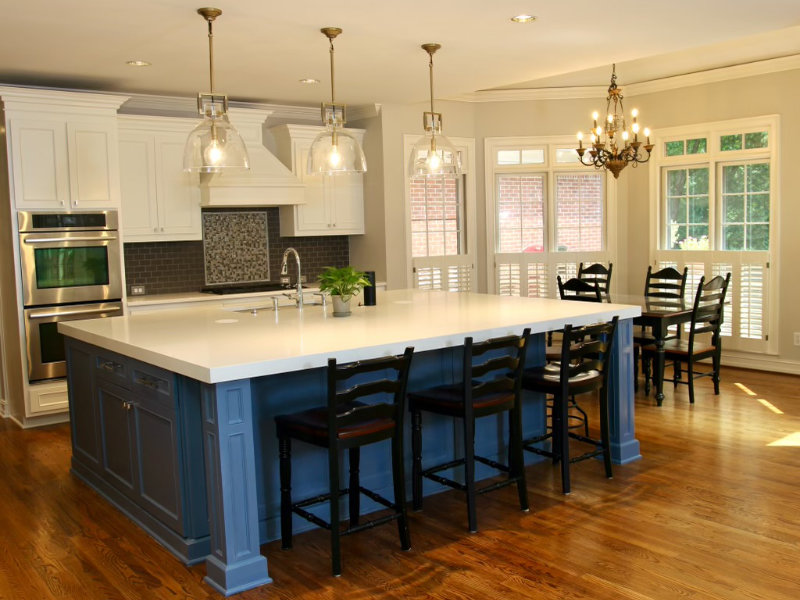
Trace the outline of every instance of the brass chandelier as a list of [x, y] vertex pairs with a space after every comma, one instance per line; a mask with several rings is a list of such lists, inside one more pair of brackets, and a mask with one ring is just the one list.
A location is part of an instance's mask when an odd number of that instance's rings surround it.
[[630, 130], [627, 126], [624, 113], [622, 89], [617, 86], [616, 81], [615, 65], [613, 65], [610, 85], [608, 90], [605, 128], [597, 122], [599, 116], [597, 112], [593, 112], [593, 126], [591, 130], [590, 144], [587, 148], [583, 146], [583, 133], [578, 131], [577, 138], [580, 146], [576, 149], [582, 164], [610, 171], [616, 179], [621, 171], [629, 164], [636, 166], [649, 160], [653, 146], [650, 142], [650, 129], [644, 128], [643, 133], [647, 141], [643, 145], [638, 138], [640, 127], [637, 121], [639, 110], [633, 109], [631, 113], [632, 121]]

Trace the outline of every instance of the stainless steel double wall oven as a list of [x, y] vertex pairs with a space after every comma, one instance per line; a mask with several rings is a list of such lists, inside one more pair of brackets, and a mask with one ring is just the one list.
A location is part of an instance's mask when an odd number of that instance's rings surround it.
[[30, 381], [65, 377], [63, 338], [57, 331], [57, 322], [62, 321], [123, 315], [121, 302], [123, 287], [121, 268], [121, 245], [118, 233], [118, 216], [116, 211], [78, 212], [39, 212], [19, 211], [18, 216], [24, 321], [27, 342], [28, 372]]

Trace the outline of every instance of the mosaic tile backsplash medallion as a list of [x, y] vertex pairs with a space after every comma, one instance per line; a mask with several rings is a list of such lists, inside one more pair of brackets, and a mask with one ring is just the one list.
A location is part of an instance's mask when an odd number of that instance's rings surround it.
[[270, 281], [268, 230], [267, 215], [265, 211], [247, 211], [227, 212], [207, 211], [202, 214], [206, 285]]

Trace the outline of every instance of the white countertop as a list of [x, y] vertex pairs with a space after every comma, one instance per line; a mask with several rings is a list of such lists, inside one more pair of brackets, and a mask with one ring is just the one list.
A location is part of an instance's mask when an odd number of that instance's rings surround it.
[[126, 316], [58, 323], [59, 331], [66, 335], [207, 383], [215, 383], [324, 366], [332, 355], [343, 362], [401, 353], [408, 344], [420, 351], [461, 345], [465, 336], [471, 335], [478, 341], [492, 337], [521, 333], [524, 327], [530, 327], [533, 333], [557, 329], [568, 323], [581, 325], [613, 318], [632, 318], [641, 314], [638, 306], [510, 297], [483, 294], [402, 290], [379, 292], [376, 307], [353, 306], [351, 317], [333, 318], [330, 305], [324, 313], [321, 306], [306, 306], [302, 311], [292, 306], [271, 310], [272, 303], [267, 297], [257, 313], [234, 311], [232, 306], [206, 305], [173, 310], [139, 313]]

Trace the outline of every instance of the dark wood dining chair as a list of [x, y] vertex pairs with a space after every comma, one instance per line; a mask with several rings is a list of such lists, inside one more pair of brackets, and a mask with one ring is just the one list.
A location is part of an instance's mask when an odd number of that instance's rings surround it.
[[[715, 395], [719, 394], [721, 351], [721, 337], [720, 332], [723, 319], [725, 298], [732, 274], [727, 273], [725, 277], [717, 276], [705, 283], [705, 277], [701, 277], [695, 296], [689, 330], [688, 339], [673, 338], [664, 343], [665, 361], [674, 362], [674, 372], [673, 381], [675, 388], [680, 383], [688, 384], [690, 403], [694, 403], [694, 379], [707, 376], [712, 377]], [[642, 346], [643, 359], [648, 365], [645, 369], [646, 375], [657, 350], [655, 345]], [[695, 370], [697, 362], [708, 358], [712, 359], [712, 368], [709, 372]], [[687, 364], [687, 380], [683, 381], [681, 377], [683, 363]]]
[[[331, 555], [333, 576], [341, 575], [340, 536], [357, 532], [397, 519], [402, 550], [409, 550], [410, 542], [405, 497], [403, 430], [406, 388], [413, 349], [408, 347], [402, 356], [380, 358], [341, 365], [333, 358], [329, 359], [327, 370], [327, 406], [275, 417], [279, 445], [281, 500], [281, 537], [283, 550], [292, 548], [292, 513], [331, 531]], [[328, 450], [329, 493], [295, 502], [291, 498], [291, 439], [296, 439]], [[391, 439], [392, 472], [394, 503], [359, 484], [360, 447]], [[390, 514], [365, 522], [360, 519], [360, 494], [392, 510]], [[339, 454], [346, 448], [349, 452], [349, 487], [340, 489]], [[347, 494], [349, 502], [349, 527], [341, 529], [339, 499]], [[310, 506], [328, 502], [330, 518], [328, 522], [306, 510]]]
[[600, 290], [601, 295], [605, 298], [609, 298], [610, 292], [611, 279], [613, 268], [613, 263], [609, 263], [607, 268], [601, 263], [587, 264], [585, 267], [582, 261], [579, 265], [577, 278], [591, 283], [596, 282]]
[[[524, 369], [522, 377], [522, 388], [552, 396], [553, 402], [549, 426], [544, 434], [523, 440], [523, 449], [537, 454], [551, 457], [554, 463], [561, 462], [562, 492], [567, 495], [571, 491], [570, 464], [597, 456], [603, 455], [606, 476], [612, 478], [608, 405], [608, 386], [609, 364], [619, 317], [614, 317], [611, 322], [581, 327], [564, 326], [560, 359], [557, 364], [549, 363], [542, 367]], [[600, 431], [600, 440], [576, 433], [570, 428], [568, 414], [570, 397], [598, 391]], [[592, 449], [577, 456], [570, 456], [570, 438], [592, 445]], [[550, 450], [538, 447], [545, 440], [551, 440]]]
[[[654, 272], [652, 266], [648, 266], [644, 291], [644, 296], [656, 303], [667, 305], [683, 302], [688, 275], [688, 267], [685, 267], [682, 273], [673, 267], [666, 267]], [[652, 333], [647, 328], [643, 327], [634, 334], [634, 388], [638, 391], [638, 375], [639, 359], [642, 346], [656, 343]], [[681, 334], [681, 325], [678, 325], [665, 339], [679, 338]], [[650, 394], [650, 381], [648, 377], [645, 383], [645, 393]]]
[[590, 282], [576, 277], [563, 282], [560, 275], [557, 278], [559, 295], [562, 300], [573, 300], [593, 302], [602, 302], [602, 293], [598, 281]]
[[[559, 275], [557, 279], [560, 297], [563, 300], [591, 302], [602, 302], [603, 298], [599, 282], [592, 280], [584, 280], [577, 278], [572, 278], [563, 283]], [[585, 411], [575, 400], [574, 395], [569, 402], [568, 419], [570, 428], [583, 428], [586, 436], [589, 436], [588, 423], [588, 417]], [[546, 359], [548, 363], [557, 363], [560, 359], [561, 353], [560, 348], [553, 349], [553, 333], [563, 333], [564, 330], [548, 331], [547, 341]], [[547, 412], [552, 412], [552, 402], [547, 402]]]
[[[509, 485], [516, 485], [521, 511], [528, 511], [528, 504], [522, 444], [521, 401], [521, 377], [530, 330], [526, 328], [521, 337], [513, 335], [475, 343], [471, 337], [465, 338], [462, 361], [462, 378], [458, 383], [430, 388], [409, 393], [409, 407], [412, 417], [412, 452], [413, 458], [412, 481], [413, 508], [420, 511], [423, 502], [422, 483], [425, 478], [461, 491], [466, 495], [469, 532], [477, 532], [476, 496]], [[464, 457], [446, 463], [422, 468], [422, 411], [459, 419], [463, 427]], [[477, 419], [503, 412], [509, 413], [509, 434], [508, 459], [506, 464], [475, 454], [475, 423]], [[478, 488], [475, 481], [475, 461], [508, 475], [505, 479]], [[439, 472], [460, 466], [464, 466], [464, 484], [442, 476]]]

